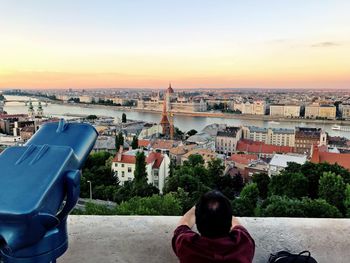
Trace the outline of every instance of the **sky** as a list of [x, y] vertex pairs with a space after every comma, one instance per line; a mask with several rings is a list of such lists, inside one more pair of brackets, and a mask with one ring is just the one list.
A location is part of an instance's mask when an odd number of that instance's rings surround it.
[[350, 0], [159, 0], [0, 0], [0, 88], [148, 88], [157, 88], [166, 87], [170, 81], [175, 88], [277, 88], [350, 89]]

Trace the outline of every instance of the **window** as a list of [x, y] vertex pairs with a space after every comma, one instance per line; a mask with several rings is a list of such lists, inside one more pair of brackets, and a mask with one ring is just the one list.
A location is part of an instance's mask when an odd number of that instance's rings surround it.
[[132, 168], [130, 167], [128, 167], [128, 173], [132, 172]]
[[114, 166], [117, 167], [118, 167], [118, 163], [114, 163]]
[[126, 176], [125, 175], [125, 172], [123, 170], [122, 172], [122, 177]]
[[122, 169], [124, 166], [123, 162], [121, 165]]

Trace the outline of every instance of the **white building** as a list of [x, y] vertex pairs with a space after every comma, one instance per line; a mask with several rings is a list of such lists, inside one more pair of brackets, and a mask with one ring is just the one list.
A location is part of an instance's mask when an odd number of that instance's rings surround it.
[[295, 145], [295, 130], [293, 129], [275, 128], [266, 128], [251, 126], [247, 127], [243, 127], [243, 137], [246, 139], [250, 139], [250, 140], [263, 142], [267, 144], [282, 146], [287, 146], [294, 147]]
[[217, 132], [215, 148], [218, 153], [230, 155], [236, 151], [237, 144], [240, 139], [241, 139], [243, 134], [242, 129], [241, 127], [226, 127], [223, 131], [219, 131]]
[[292, 154], [274, 154], [269, 164], [268, 169], [268, 175], [270, 176], [277, 175], [284, 169], [288, 166], [288, 163], [292, 162], [300, 164], [304, 164], [307, 160], [307, 156], [306, 155]]
[[342, 118], [346, 119], [350, 119], [350, 104], [341, 104], [340, 106], [340, 110], [342, 114]]
[[274, 105], [270, 105], [270, 114], [271, 116], [290, 117], [300, 117], [300, 106], [298, 105], [288, 105], [280, 104], [276, 104]]
[[[169, 174], [169, 169], [170, 159], [168, 155], [157, 152], [150, 152], [144, 151], [146, 158], [146, 163], [147, 181], [155, 186], [162, 192], [165, 183], [165, 179]], [[134, 179], [134, 175], [136, 159], [136, 155], [139, 150], [132, 150], [124, 152], [119, 151], [116, 155], [112, 162], [112, 170], [118, 178], [122, 185], [127, 181], [131, 181]]]
[[266, 109], [266, 103], [264, 101], [260, 101], [260, 100], [258, 101], [254, 101], [254, 107], [253, 114], [258, 115], [265, 115]]
[[284, 108], [284, 117], [300, 117], [300, 106], [298, 105], [285, 105]]

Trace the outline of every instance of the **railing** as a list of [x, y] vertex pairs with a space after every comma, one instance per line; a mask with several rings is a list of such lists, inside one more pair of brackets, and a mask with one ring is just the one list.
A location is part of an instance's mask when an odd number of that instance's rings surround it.
[[[171, 238], [179, 217], [157, 216], [69, 216], [69, 250], [57, 261], [62, 263], [81, 262], [87, 263], [130, 262], [140, 262], [145, 263], [162, 262], [173, 263], [178, 262], [171, 248]], [[350, 219], [322, 219], [300, 218], [239, 218], [240, 222], [246, 227], [255, 240], [256, 246], [254, 263], [266, 263], [270, 253], [288, 249], [292, 252], [300, 252], [304, 250], [309, 250], [319, 263], [350, 263]]]

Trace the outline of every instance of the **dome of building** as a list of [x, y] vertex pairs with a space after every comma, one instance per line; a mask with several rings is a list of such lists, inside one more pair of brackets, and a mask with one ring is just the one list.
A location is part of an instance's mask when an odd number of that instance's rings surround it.
[[167, 88], [167, 93], [171, 93], [170, 94], [174, 93], [174, 91], [172, 87], [171, 88], [171, 84], [170, 82], [168, 89]]

